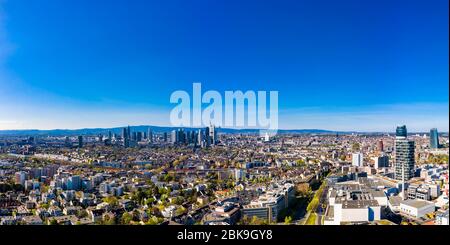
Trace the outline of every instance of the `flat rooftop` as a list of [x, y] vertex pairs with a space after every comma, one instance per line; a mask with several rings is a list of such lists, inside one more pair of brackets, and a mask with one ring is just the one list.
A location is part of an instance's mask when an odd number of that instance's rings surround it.
[[419, 199], [409, 199], [401, 201], [401, 204], [410, 206], [416, 208], [420, 208], [425, 207], [430, 205], [434, 205], [434, 203], [426, 201]]

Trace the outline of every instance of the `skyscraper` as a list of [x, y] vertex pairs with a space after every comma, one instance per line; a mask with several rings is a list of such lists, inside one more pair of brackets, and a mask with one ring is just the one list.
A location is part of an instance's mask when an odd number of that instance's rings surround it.
[[151, 144], [153, 141], [153, 134], [151, 129], [149, 127], [148, 129], [148, 135], [147, 133], [148, 137], [148, 140]]
[[210, 142], [213, 146], [214, 145], [217, 143], [217, 132], [215, 126], [211, 124], [209, 127], [209, 134]]
[[397, 127], [396, 131], [395, 148], [395, 179], [405, 181], [411, 179], [414, 175], [414, 171], [415, 159], [414, 157], [415, 145], [414, 141], [407, 139], [407, 134], [406, 125]]
[[123, 140], [125, 140], [125, 137], [126, 139], [128, 135], [127, 132], [127, 128], [123, 128], [122, 131], [122, 135], [121, 135]]
[[210, 128], [208, 127], [205, 128], [205, 132], [204, 137], [205, 135], [204, 141], [205, 139], [205, 145], [208, 146], [211, 144], [210, 137]]
[[128, 130], [127, 128], [123, 128], [122, 130], [122, 134], [123, 146], [125, 147], [129, 147], [129, 143]]
[[439, 148], [439, 141], [438, 132], [436, 128], [432, 128], [430, 131], [430, 148], [435, 149]]
[[78, 136], [78, 147], [81, 148], [83, 147], [83, 138], [80, 134], [80, 136]]
[[177, 142], [178, 135], [176, 130], [172, 130], [171, 133], [171, 142], [172, 144], [176, 144]]
[[203, 140], [203, 136], [202, 131], [203, 130], [199, 129], [197, 135], [197, 139], [198, 137], [197, 141], [198, 145], [200, 145], [201, 147]]

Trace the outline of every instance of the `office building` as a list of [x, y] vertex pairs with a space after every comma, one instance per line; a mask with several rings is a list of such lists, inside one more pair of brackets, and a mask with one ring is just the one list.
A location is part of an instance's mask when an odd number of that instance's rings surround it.
[[410, 185], [409, 187], [408, 185], [407, 193], [408, 199], [413, 199], [430, 200], [431, 195], [430, 190], [431, 189], [427, 186]]
[[127, 132], [126, 130], [127, 134], [127, 138], [130, 139], [131, 137], [131, 129], [129, 125], [127, 128]]
[[78, 136], [78, 147], [81, 148], [83, 147], [83, 136]]
[[176, 130], [172, 130], [171, 133], [171, 143], [174, 144], [178, 143], [178, 135]]
[[70, 190], [80, 190], [81, 188], [81, 180], [80, 176], [76, 175], [68, 178], [67, 183], [67, 189]]
[[128, 135], [127, 132], [127, 128], [123, 128], [122, 131], [122, 136], [121, 134], [122, 139], [126, 139]]
[[27, 173], [23, 171], [20, 171], [15, 173], [15, 183], [17, 184], [24, 185], [27, 178]]
[[214, 125], [211, 124], [209, 127], [209, 136], [210, 144], [215, 145], [216, 145], [218, 140], [217, 137], [217, 131]]
[[148, 134], [148, 142], [153, 143], [153, 133], [151, 129], [149, 127], [148, 132], [147, 136]]
[[205, 142], [205, 145], [208, 146], [211, 144], [210, 129], [210, 127], [206, 127], [205, 130], [205, 140], [204, 138]]
[[242, 211], [243, 216], [246, 216], [250, 218], [254, 216], [268, 221], [269, 222], [276, 222], [279, 215], [282, 210], [288, 207], [291, 201], [295, 198], [295, 194], [294, 185], [287, 182], [286, 184], [278, 186], [272, 190], [270, 190], [258, 197], [258, 199], [251, 202], [247, 205], [244, 205]]
[[398, 126], [396, 131], [395, 148], [395, 180], [402, 180], [406, 181], [412, 178], [414, 176], [415, 154], [414, 156], [415, 149], [415, 145], [414, 141], [408, 140], [407, 137], [407, 133], [406, 126]]
[[364, 223], [381, 220], [381, 210], [388, 206], [388, 199], [384, 191], [375, 190], [372, 183], [366, 178], [361, 178], [358, 182], [354, 181], [341, 182], [332, 184], [328, 190], [329, 204], [325, 212], [324, 225], [339, 225], [345, 223]]
[[389, 157], [385, 155], [381, 156], [375, 157], [372, 158], [374, 162], [374, 168], [377, 169], [389, 167]]
[[430, 148], [435, 149], [439, 148], [439, 141], [438, 132], [436, 128], [432, 128], [430, 131]]

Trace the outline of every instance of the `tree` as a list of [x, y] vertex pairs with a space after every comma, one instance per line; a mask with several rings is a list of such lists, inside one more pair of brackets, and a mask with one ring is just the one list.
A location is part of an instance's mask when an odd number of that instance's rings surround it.
[[291, 224], [292, 222], [292, 217], [290, 216], [286, 216], [284, 222], [286, 224]]
[[103, 224], [106, 225], [115, 225], [116, 223], [115, 218], [113, 217], [108, 216], [110, 215], [105, 215], [103, 218]]
[[175, 212], [175, 216], [176, 214], [177, 216], [183, 214], [184, 213], [186, 209], [182, 206], [181, 206], [178, 208], [177, 209]]
[[88, 216], [88, 214], [86, 210], [84, 209], [82, 209], [76, 212], [78, 213], [75, 215], [79, 218], [84, 218]]
[[133, 217], [130, 213], [126, 212], [122, 215], [121, 222], [121, 224], [127, 225], [130, 224], [133, 218]]
[[49, 224], [52, 225], [58, 225], [58, 224], [57, 220], [53, 218], [53, 219], [50, 220]]
[[308, 183], [299, 183], [301, 184], [297, 184], [296, 189], [298, 194], [303, 195], [307, 195], [310, 188]]
[[260, 218], [256, 217], [258, 216], [253, 216], [250, 221], [250, 225], [267, 225], [268, 223], [268, 221], [264, 219]]
[[105, 198], [104, 197], [103, 201], [109, 204], [113, 207], [119, 206], [118, 205], [118, 199], [116, 197], [112, 196], [109, 196]]
[[300, 167], [306, 166], [306, 164], [304, 160], [303, 159], [299, 159], [296, 161], [296, 165]]

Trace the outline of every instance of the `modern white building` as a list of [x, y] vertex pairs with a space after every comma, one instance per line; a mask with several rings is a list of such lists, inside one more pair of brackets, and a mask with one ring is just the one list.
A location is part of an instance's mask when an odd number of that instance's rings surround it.
[[371, 189], [364, 184], [353, 181], [349, 181], [347, 182], [338, 183], [329, 189], [328, 196], [329, 204], [326, 211], [324, 222], [325, 225], [339, 225], [343, 223], [362, 223], [376, 221], [381, 219], [381, 208], [388, 206], [388, 200], [386, 194], [382, 191]]
[[431, 213], [435, 211], [435, 204], [432, 202], [427, 201], [418, 199], [410, 199], [402, 201], [401, 200], [400, 207], [400, 213], [404, 215], [411, 216], [416, 218], [420, 218], [424, 216], [429, 213]]
[[358, 167], [364, 166], [363, 165], [363, 154], [361, 153], [353, 153], [352, 156], [352, 165]]

